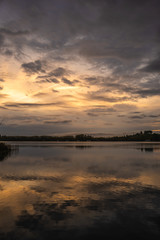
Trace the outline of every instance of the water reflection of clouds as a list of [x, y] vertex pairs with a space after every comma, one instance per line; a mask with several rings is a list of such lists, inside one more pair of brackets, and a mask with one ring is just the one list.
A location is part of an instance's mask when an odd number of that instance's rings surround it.
[[[55, 238], [62, 239], [65, 237], [72, 239], [82, 239], [82, 237], [86, 239], [94, 233], [96, 236], [105, 237], [109, 236], [120, 237], [132, 233], [135, 238], [142, 234], [146, 237], [156, 237], [155, 231], [160, 237], [158, 218], [160, 215], [159, 207], [160, 195], [160, 190], [150, 186], [145, 186], [132, 181], [126, 181], [118, 179], [89, 177], [73, 178], [77, 181], [71, 186], [73, 179], [69, 179], [64, 182], [60, 182], [55, 184], [44, 181], [43, 187], [37, 180], [30, 185], [24, 185], [15, 189], [11, 188], [8, 195], [12, 200], [3, 211], [2, 218], [7, 218], [8, 222], [1, 232], [6, 231], [6, 236], [12, 233], [15, 239], [19, 240], [22, 233], [25, 233], [25, 237], [31, 239], [43, 239], [48, 238], [54, 235]], [[52, 196], [48, 194], [54, 189], [56, 191]], [[117, 231], [112, 232], [115, 226]], [[3, 222], [0, 222], [1, 226], [4, 227]]]
[[9, 152], [5, 152], [7, 151], [3, 152], [4, 151], [1, 152], [0, 153], [0, 161], [3, 161], [9, 157], [10, 157], [11, 153]]
[[[104, 175], [105, 176], [114, 176], [118, 178], [122, 178], [126, 179], [133, 178], [137, 178], [137, 179], [143, 175], [146, 175], [147, 170], [152, 170], [149, 176], [154, 178], [157, 169], [160, 169], [160, 158], [158, 152], [153, 152], [151, 155], [140, 151], [138, 153], [137, 149], [138, 143], [133, 143], [133, 150], [131, 147], [132, 145], [127, 143], [121, 149], [122, 143], [117, 145], [118, 147], [115, 152], [115, 142], [112, 147], [111, 143], [106, 144], [106, 149], [103, 144], [102, 145], [103, 147], [96, 146], [92, 148], [85, 148], [83, 152], [78, 148], [63, 148], [62, 146], [57, 148], [57, 146], [43, 149], [27, 146], [20, 148], [20, 153], [7, 160], [7, 165], [4, 161], [3, 168], [0, 169], [0, 175], [4, 177], [9, 180], [14, 180], [13, 178], [17, 179], [17, 181], [23, 178], [25, 180], [30, 179], [34, 180], [39, 179], [39, 180], [45, 176], [49, 179], [59, 176], [63, 178], [65, 174], [70, 176], [82, 173], [95, 175], [98, 176]], [[139, 143], [140, 148], [150, 145], [156, 146], [159, 144], [151, 144]]]
[[4, 240], [11, 239], [21, 240], [22, 239], [52, 239], [54, 235], [55, 239], [88, 239], [91, 237], [115, 239], [119, 238], [123, 236], [123, 239], [159, 239], [160, 235], [160, 221], [158, 220], [160, 216], [160, 210], [159, 206], [160, 198], [159, 177], [160, 159], [157, 153], [147, 154], [136, 149], [120, 148], [116, 149], [114, 148], [84, 148], [82, 152], [80, 148], [49, 148], [49, 151], [41, 151], [36, 155], [37, 148], [32, 149], [25, 147], [25, 152], [21, 148], [19, 154], [1, 163], [0, 176], [0, 239]]

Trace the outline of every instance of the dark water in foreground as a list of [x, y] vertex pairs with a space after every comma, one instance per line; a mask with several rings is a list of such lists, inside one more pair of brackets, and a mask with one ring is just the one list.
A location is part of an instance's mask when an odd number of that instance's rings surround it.
[[160, 143], [110, 143], [16, 143], [19, 147], [19, 151], [8, 157], [0, 158], [0, 240], [12, 239], [19, 240], [68, 239], [115, 239], [160, 239]]

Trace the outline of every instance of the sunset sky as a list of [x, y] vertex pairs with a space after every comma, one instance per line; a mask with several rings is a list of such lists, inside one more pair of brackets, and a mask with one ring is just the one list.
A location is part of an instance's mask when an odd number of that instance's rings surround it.
[[13, 135], [61, 135], [82, 133], [107, 134], [111, 135], [137, 132], [143, 130], [160, 130], [160, 0], [154, 0], [25, 0], [0, 0], [0, 124], [0, 134]]

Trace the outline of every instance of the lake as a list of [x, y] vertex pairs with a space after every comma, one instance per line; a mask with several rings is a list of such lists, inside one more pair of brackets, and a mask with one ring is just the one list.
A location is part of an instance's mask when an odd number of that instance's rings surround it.
[[83, 240], [92, 238], [101, 239], [154, 239], [160, 239], [160, 143], [142, 142], [78, 142], [74, 143], [52, 142], [11, 142], [19, 148], [9, 156], [1, 157], [0, 160], [0, 240], [22, 240], [65, 239]]

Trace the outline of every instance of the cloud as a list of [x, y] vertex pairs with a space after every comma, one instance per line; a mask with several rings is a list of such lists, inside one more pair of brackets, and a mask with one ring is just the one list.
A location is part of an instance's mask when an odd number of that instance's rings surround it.
[[138, 114], [140, 115], [135, 115], [129, 116], [129, 118], [134, 119], [138, 119], [151, 118], [156, 119], [154, 118], [159, 118], [160, 116], [160, 114], [155, 115], [157, 114], [147, 114], [149, 115], [145, 114]]
[[44, 121], [45, 124], [61, 124], [59, 125], [63, 124], [61, 125], [65, 124], [69, 124], [73, 121], [71, 120], [63, 120], [61, 121]]
[[0, 28], [0, 34], [2, 34], [12, 36], [16, 36], [25, 35], [29, 33], [30, 32], [21, 30], [15, 31], [4, 28]]
[[57, 93], [60, 91], [53, 89], [52, 88], [52, 92]]
[[64, 105], [64, 103], [62, 102], [56, 102], [54, 103], [6, 103], [5, 105], [6, 107], [21, 108], [25, 107], [26, 108], [30, 107], [31, 108], [39, 107], [50, 106], [57, 106]]
[[23, 63], [21, 66], [27, 74], [44, 73], [45, 73], [45, 70], [43, 68], [43, 62], [39, 60], [34, 61], [36, 62]]
[[[127, 96], [123, 99], [125, 102], [125, 98], [127, 101], [127, 98], [133, 101], [136, 101], [136, 99], [141, 98], [145, 98], [155, 96], [159, 96], [160, 94], [160, 83], [159, 74], [155, 73], [156, 74], [149, 74], [147, 77], [144, 73], [140, 72], [141, 73], [136, 73], [135, 76], [130, 76], [121, 74], [121, 76], [112, 74], [112, 76], [110, 77], [95, 76], [95, 77], [91, 76], [85, 77], [81, 77], [82, 81], [83, 82], [87, 84], [89, 86], [95, 86], [99, 87], [99, 89], [95, 94], [95, 98], [99, 99], [106, 95], [106, 93], [124, 94]], [[90, 91], [90, 95], [92, 95], [91, 93]]]
[[68, 70], [64, 68], [60, 67], [58, 68], [57, 68], [51, 72], [50, 71], [49, 76], [62, 77], [66, 75], [70, 75], [71, 71]]
[[9, 49], [4, 49], [6, 50], [2, 53], [7, 56], [11, 56], [14, 55], [13, 51]]
[[134, 116], [130, 116], [129, 118], [134, 119], [143, 119], [147, 116], [143, 115], [132, 115]]
[[86, 110], [87, 114], [91, 116], [97, 116], [103, 114], [111, 114], [117, 111], [115, 110], [117, 109], [115, 109], [111, 107], [106, 108], [108, 107], [95, 107], [97, 108], [92, 108], [88, 110]]
[[66, 78], [62, 78], [62, 80], [61, 78], [62, 82], [66, 83], [65, 84], [71, 85], [75, 84], [73, 82]]
[[4, 42], [4, 37], [1, 33], [0, 35], [0, 48], [3, 46]]
[[87, 115], [92, 117], [96, 117], [100, 115], [90, 112], [88, 112]]
[[48, 93], [39, 92], [35, 94], [34, 93], [33, 97], [43, 97], [48, 96]]
[[48, 79], [44, 79], [35, 81], [35, 83], [60, 83], [58, 82], [60, 81], [55, 78], [52, 78]]
[[[71, 85], [72, 83], [71, 81], [64, 77], [62, 76], [66, 76], [71, 74], [73, 72], [69, 70], [61, 67], [55, 69], [54, 70], [49, 72], [44, 75], [40, 75], [36, 78], [39, 79], [43, 79], [41, 80], [37, 80], [36, 83], [59, 83], [59, 81], [60, 80], [56, 79], [62, 77], [62, 79], [61, 79], [64, 83], [69, 84]], [[76, 81], [75, 79], [74, 83]]]
[[83, 95], [87, 98], [86, 99], [90, 100], [108, 102], [114, 103], [115, 102], [121, 102], [130, 100], [130, 97], [125, 96], [121, 97], [113, 96], [108, 96], [100, 94], [99, 95], [99, 91], [91, 91], [86, 94]]
[[150, 73], [154, 73], [155, 72], [160, 73], [160, 55], [157, 59], [153, 59], [155, 60], [149, 62], [148, 65], [143, 68], [140, 69], [140, 71], [145, 71]]
[[120, 111], [123, 112], [128, 112], [132, 110], [136, 110], [137, 106], [136, 105], [132, 103], [133, 104], [129, 103], [131, 104], [122, 103], [120, 104], [115, 104], [113, 105], [114, 109], [115, 109], [120, 112]]
[[[104, 58], [129, 59], [141, 59], [146, 53], [146, 48], [152, 48], [158, 31], [159, 31], [159, 10], [158, 12], [159, 4], [156, 0], [143, 2], [143, 9], [141, 3], [124, 0], [114, 1], [105, 0], [101, 1], [95, 0], [94, 1], [88, 0], [82, 5], [80, 1], [66, 1], [62, 0], [60, 4], [55, 0], [54, 4], [50, 1], [38, 1], [38, 3], [33, 2], [31, 6], [23, 0], [14, 6], [11, 2], [4, 4], [11, 16], [14, 14], [18, 17], [13, 17], [13, 22], [7, 29], [5, 26], [1, 28], [2, 32], [12, 35], [17, 35], [24, 37], [28, 32], [33, 34], [31, 40], [23, 39], [23, 44], [28, 46], [35, 51], [39, 48], [44, 51], [61, 50], [61, 55], [60, 56], [62, 59], [67, 51], [67, 56], [70, 52], [83, 56], [90, 60], [102, 61], [104, 64]], [[15, 30], [15, 26], [19, 26], [20, 29], [28, 29], [26, 30]], [[56, 24], [49, 24], [52, 22], [56, 22]], [[41, 36], [43, 36], [43, 41], [41, 40]], [[54, 15], [50, 13], [54, 11]], [[150, 24], [154, 27], [150, 28]], [[132, 14], [134, 10], [134, 15]]]
[[157, 89], [153, 88], [149, 88], [151, 89], [146, 89], [136, 90], [135, 93], [136, 94], [140, 95], [142, 97], [157, 96], [159, 96], [160, 94], [160, 88]]
[[98, 61], [103, 61], [103, 59], [109, 59], [110, 62], [112, 58], [113, 59], [119, 60], [125, 62], [127, 61], [125, 60], [131, 61], [139, 59], [141, 59], [143, 56], [144, 55], [143, 48], [134, 47], [124, 47], [120, 46], [118, 47], [112, 46], [112, 47], [108, 45], [109, 44], [105, 41], [104, 43], [102, 40], [98, 39], [96, 40], [84, 40], [84, 42], [79, 43], [78, 50], [78, 54], [85, 57], [86, 58], [92, 59]]
[[61, 182], [61, 180], [59, 178], [51, 176], [32, 176], [34, 175], [28, 176], [17, 176], [11, 175], [9, 176], [5, 175], [1, 178], [6, 180], [8, 181], [12, 180], [17, 181], [37, 181], [35, 180], [42, 181], [50, 181], [57, 182]]
[[1, 106], [0, 105], [0, 109], [6, 110], [8, 108]]
[[4, 99], [2, 98], [7, 98], [8, 96], [8, 94], [2, 94], [1, 92], [0, 97], [0, 98]]

